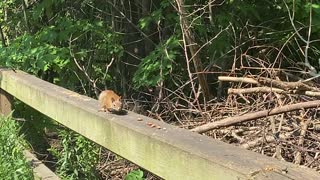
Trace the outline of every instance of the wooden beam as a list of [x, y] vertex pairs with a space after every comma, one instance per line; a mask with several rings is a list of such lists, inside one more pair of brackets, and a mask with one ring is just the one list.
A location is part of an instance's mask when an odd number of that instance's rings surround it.
[[[19, 71], [16, 73], [9, 70], [0, 70], [0, 87], [25, 103], [29, 105], [69, 128], [79, 133], [119, 155], [156, 174], [165, 179], [199, 179], [203, 180], [210, 179], [315, 179], [319, 178], [319, 174], [311, 169], [299, 167], [293, 164], [281, 161], [268, 157], [215, 140], [162, 122], [157, 121], [147, 117], [130, 112], [126, 115], [118, 115], [102, 112], [98, 112], [98, 102], [95, 100], [41, 80], [35, 77]], [[162, 128], [152, 128], [146, 123], [154, 123]]]
[[0, 113], [5, 116], [9, 115], [12, 111], [12, 105], [13, 97], [8, 93], [2, 89], [0, 87]]
[[33, 154], [26, 150], [24, 150], [23, 153], [27, 160], [30, 164], [33, 170], [33, 171], [35, 178], [35, 179], [52, 180], [60, 180], [60, 178], [47, 167], [39, 160]]

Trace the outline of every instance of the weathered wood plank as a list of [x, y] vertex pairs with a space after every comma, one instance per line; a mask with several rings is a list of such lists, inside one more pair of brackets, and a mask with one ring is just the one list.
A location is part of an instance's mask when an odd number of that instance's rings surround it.
[[[280, 161], [243, 149], [194, 133], [130, 112], [126, 115], [116, 115], [102, 112], [98, 112], [98, 105], [97, 101], [43, 81], [35, 77], [22, 72], [15, 73], [7, 70], [0, 70], [0, 87], [27, 104], [73, 130], [114, 152], [119, 155], [166, 179], [195, 179], [199, 180], [212, 179], [318, 179], [320, 174], [310, 169], [297, 167], [296, 165]], [[145, 123], [150, 122], [161, 126], [162, 129], [151, 128]], [[144, 121], [136, 121], [141, 117]]]
[[23, 153], [27, 160], [30, 164], [33, 170], [34, 175], [36, 180], [38, 179], [41, 180], [60, 180], [60, 178], [55, 174], [39, 160], [31, 153], [29, 151], [25, 150]]
[[12, 105], [13, 97], [8, 93], [2, 89], [0, 87], [0, 114], [4, 115], [5, 116], [9, 115], [11, 113], [12, 109]]

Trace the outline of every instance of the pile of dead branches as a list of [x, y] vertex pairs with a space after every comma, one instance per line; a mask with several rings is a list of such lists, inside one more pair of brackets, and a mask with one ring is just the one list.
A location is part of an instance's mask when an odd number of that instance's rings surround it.
[[[202, 122], [202, 125], [195, 125], [192, 131], [205, 134], [232, 144], [280, 159], [313, 168], [320, 172], [320, 160], [319, 156], [320, 150], [320, 115], [319, 111], [320, 107], [320, 100], [316, 100], [320, 95], [320, 91], [317, 87], [301, 81], [289, 82], [262, 77], [250, 77], [246, 78], [228, 77], [219, 77], [219, 81], [227, 81], [233, 84], [238, 88], [228, 88], [228, 96], [225, 102], [221, 103], [219, 107], [213, 108], [211, 114], [217, 116], [212, 116], [209, 122]], [[216, 114], [214, 111], [220, 111]]]

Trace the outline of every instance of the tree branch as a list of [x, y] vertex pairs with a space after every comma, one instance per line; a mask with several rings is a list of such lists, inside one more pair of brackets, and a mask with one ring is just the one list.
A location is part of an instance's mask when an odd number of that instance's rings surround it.
[[314, 97], [318, 97], [320, 96], [320, 92], [306, 91], [293, 90], [287, 91], [278, 88], [266, 87], [255, 87], [253, 88], [237, 89], [229, 88], [228, 90], [228, 94], [242, 94], [259, 93], [269, 93], [273, 92], [281, 94], [296, 94], [310, 96]]
[[314, 101], [313, 101], [298, 103], [284, 106], [275, 108], [271, 110], [265, 110], [257, 112], [249, 113], [244, 115], [231, 117], [226, 118], [222, 120], [213, 122], [191, 129], [191, 131], [201, 133], [214, 129], [222, 127], [224, 127], [232, 125], [239, 123], [241, 123], [260, 118], [269, 116], [283, 113], [287, 112], [294, 111], [306, 108], [310, 108], [319, 107], [320, 105], [320, 100], [316, 100]]

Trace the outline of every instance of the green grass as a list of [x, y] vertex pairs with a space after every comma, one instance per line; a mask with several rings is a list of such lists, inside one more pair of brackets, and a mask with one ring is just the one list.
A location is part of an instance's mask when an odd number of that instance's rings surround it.
[[25, 180], [34, 179], [33, 176], [32, 170], [25, 158], [23, 154], [23, 150], [25, 147], [25, 143], [21, 135], [19, 135], [19, 127], [17, 123], [9, 117], [4, 117], [0, 116], [0, 179], [4, 180], [9, 179]]

